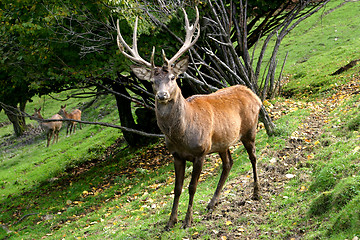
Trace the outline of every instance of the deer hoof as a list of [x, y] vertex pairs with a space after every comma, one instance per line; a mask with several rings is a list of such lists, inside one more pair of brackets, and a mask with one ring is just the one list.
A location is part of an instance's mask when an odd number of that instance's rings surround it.
[[218, 199], [217, 197], [213, 197], [210, 201], [207, 206], [207, 210], [210, 212], [214, 212], [213, 211], [218, 203]]
[[215, 207], [215, 205], [210, 203], [207, 205], [207, 210], [210, 214], [211, 213], [214, 211]]
[[173, 228], [177, 221], [175, 220], [169, 220], [169, 221], [165, 227], [166, 232], [167, 231], [171, 230], [171, 228]]
[[261, 199], [258, 193], [254, 193], [252, 197], [253, 200], [259, 201]]
[[184, 229], [191, 227], [192, 221], [192, 212], [189, 213], [189, 211], [186, 216], [183, 224], [182, 227]]
[[191, 222], [189, 222], [185, 221], [182, 226], [183, 229], [187, 229], [187, 228], [191, 227]]

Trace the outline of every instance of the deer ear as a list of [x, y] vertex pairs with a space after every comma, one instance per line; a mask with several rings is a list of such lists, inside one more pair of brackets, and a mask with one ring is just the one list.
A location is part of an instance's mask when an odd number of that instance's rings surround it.
[[188, 66], [189, 60], [188, 56], [185, 57], [179, 61], [174, 65], [173, 70], [175, 74], [175, 75], [179, 75], [183, 73], [187, 70]]
[[147, 67], [131, 66], [131, 68], [133, 72], [139, 79], [144, 80], [150, 81], [151, 77], [151, 69], [145, 68]]

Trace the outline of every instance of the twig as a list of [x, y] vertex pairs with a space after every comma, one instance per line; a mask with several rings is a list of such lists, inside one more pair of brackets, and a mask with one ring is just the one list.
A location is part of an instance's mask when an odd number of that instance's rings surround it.
[[22, 221], [26, 218], [32, 215], [37, 215], [40, 213], [31, 213], [27, 214], [23, 216], [17, 221], [12, 225], [16, 225]]
[[[68, 121], [77, 122], [85, 124], [98, 125], [115, 128], [125, 131], [129, 132], [148, 137], [164, 138], [165, 136], [162, 134], [156, 134], [148, 133], [138, 130], [121, 126], [102, 122], [97, 122], [83, 121], [72, 119], [65, 118], [61, 119], [40, 119], [32, 116], [25, 112], [23, 112], [19, 110], [16, 110], [21, 114], [14, 113], [12, 114], [23, 117], [28, 117], [34, 120], [36, 120], [41, 122], [45, 122], [64, 121]], [[12, 109], [17, 109], [13, 107], [0, 102], [0, 106], [3, 108]]]

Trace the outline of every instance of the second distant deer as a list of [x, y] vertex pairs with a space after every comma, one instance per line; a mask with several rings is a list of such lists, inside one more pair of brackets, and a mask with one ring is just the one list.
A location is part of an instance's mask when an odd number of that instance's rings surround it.
[[[34, 108], [35, 112], [31, 117], [33, 117], [38, 121], [41, 128], [46, 132], [47, 136], [47, 147], [49, 147], [51, 139], [54, 135], [53, 142], [53, 143], [58, 141], [58, 138], [59, 132], [62, 126], [62, 121], [45, 122], [41, 121], [44, 119], [41, 114], [40, 111], [41, 111], [41, 107], [38, 109]], [[62, 119], [62, 118], [59, 114], [55, 114], [49, 119]]]
[[[81, 110], [77, 109], [74, 110], [70, 113], [67, 112], [65, 108], [66, 108], [66, 103], [63, 107], [61, 104], [61, 110], [60, 108], [59, 114], [63, 116], [64, 118], [77, 120], [80, 121], [81, 121]], [[68, 121], [67, 127], [66, 136], [68, 136], [68, 134], [75, 133], [76, 129], [77, 122], [75, 121], [70, 121], [69, 123]], [[82, 129], [81, 124], [82, 123], [79, 123], [80, 129]], [[70, 128], [70, 132], [69, 130]]]

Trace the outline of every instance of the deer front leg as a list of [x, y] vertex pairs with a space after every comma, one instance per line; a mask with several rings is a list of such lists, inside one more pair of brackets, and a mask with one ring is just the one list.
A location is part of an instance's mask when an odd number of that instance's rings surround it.
[[217, 203], [222, 189], [228, 176], [233, 164], [233, 160], [230, 152], [228, 148], [225, 152], [219, 152], [222, 162], [222, 168], [223, 168], [220, 179], [217, 186], [216, 190], [212, 198], [207, 207], [208, 210], [212, 211]]
[[174, 159], [175, 175], [175, 179], [174, 198], [173, 205], [171, 213], [170, 218], [167, 224], [166, 229], [169, 229], [173, 227], [178, 220], [177, 218], [178, 214], [178, 209], [179, 199], [182, 192], [185, 170], [186, 160], [181, 159], [177, 157], [176, 158], [176, 154], [174, 154]]
[[195, 158], [194, 162], [193, 163], [193, 170], [191, 180], [189, 186], [189, 202], [187, 211], [185, 219], [182, 227], [185, 228], [187, 228], [191, 226], [193, 213], [193, 201], [197, 186], [200, 174], [201, 174], [202, 169], [204, 161], [204, 157], [200, 157], [202, 158]]

